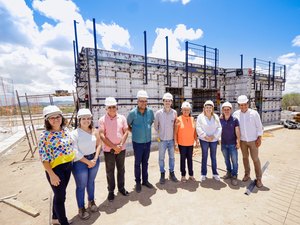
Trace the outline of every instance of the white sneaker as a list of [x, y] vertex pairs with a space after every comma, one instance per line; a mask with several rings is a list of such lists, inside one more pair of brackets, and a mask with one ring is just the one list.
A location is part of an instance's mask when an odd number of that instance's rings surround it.
[[213, 175], [213, 179], [218, 180], [216, 181], [220, 181], [220, 179], [219, 175]]
[[207, 180], [206, 179], [206, 176], [205, 175], [201, 175], [201, 176], [200, 180], [203, 181]]

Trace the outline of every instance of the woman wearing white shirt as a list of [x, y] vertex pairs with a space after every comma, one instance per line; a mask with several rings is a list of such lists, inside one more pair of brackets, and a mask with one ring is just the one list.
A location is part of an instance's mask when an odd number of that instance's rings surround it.
[[198, 115], [197, 120], [196, 129], [202, 150], [201, 176], [201, 181], [204, 181], [206, 179], [207, 171], [207, 167], [208, 149], [210, 149], [210, 154], [212, 169], [213, 178], [218, 181], [220, 180], [217, 170], [217, 163], [216, 158], [217, 144], [219, 139], [221, 135], [222, 128], [218, 116], [214, 112], [214, 104], [211, 100], [207, 100], [204, 105], [204, 109], [202, 113]]
[[72, 138], [74, 141], [74, 148], [76, 155], [73, 166], [73, 174], [75, 179], [76, 185], [76, 195], [77, 203], [79, 210], [78, 216], [82, 219], [88, 219], [90, 216], [86, 210], [84, 201], [86, 189], [88, 196], [88, 208], [93, 212], [98, 211], [97, 207], [94, 200], [95, 180], [98, 170], [100, 161], [99, 162], [99, 157], [101, 146], [100, 141], [100, 137], [97, 131], [93, 128], [92, 121], [92, 115], [89, 109], [81, 109], [78, 111], [79, 127], [72, 132]]

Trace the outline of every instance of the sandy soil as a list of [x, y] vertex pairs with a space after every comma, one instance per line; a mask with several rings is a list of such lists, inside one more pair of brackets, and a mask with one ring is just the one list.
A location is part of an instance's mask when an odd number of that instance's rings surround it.
[[[194, 159], [194, 171], [197, 182], [175, 183], [168, 180], [164, 186], [158, 183], [159, 178], [158, 155], [155, 151], [151, 153], [149, 164], [149, 180], [155, 185], [155, 189], [150, 190], [144, 187], [139, 195], [134, 191], [133, 160], [132, 156], [126, 158], [126, 187], [130, 193], [130, 197], [123, 197], [119, 193], [112, 204], [106, 200], [107, 195], [105, 170], [104, 163], [101, 163], [99, 172], [96, 181], [96, 202], [99, 206], [99, 212], [93, 213], [90, 219], [82, 222], [77, 216], [74, 180], [72, 176], [68, 187], [66, 206], [69, 219], [73, 219], [73, 224], [132, 224], [226, 224], [300, 224], [300, 130], [282, 129], [264, 134], [263, 144], [260, 150], [260, 158], [263, 166], [267, 160], [270, 164], [263, 176], [264, 187], [259, 189], [255, 188], [250, 196], [244, 194], [246, 187], [251, 181], [244, 183], [240, 180], [237, 187], [232, 186], [228, 180], [215, 181], [211, 179], [211, 171], [208, 167], [208, 179], [201, 183], [199, 182], [201, 161], [200, 152], [196, 152]], [[21, 224], [25, 225], [40, 224], [38, 225], [49, 224], [49, 201], [51, 192], [42, 167], [37, 155], [32, 159], [22, 160], [28, 149], [27, 142], [23, 141], [15, 148], [0, 157], [1, 168], [0, 173], [1, 184], [0, 189], [0, 198], [8, 195], [17, 194], [17, 200], [27, 204], [39, 210], [41, 215], [34, 218], [4, 203], [0, 203], [0, 224], [11, 225]], [[218, 150], [218, 167], [221, 177], [226, 172], [223, 158], [219, 145]], [[239, 154], [239, 179], [243, 176], [243, 168], [241, 154]], [[176, 153], [176, 174], [179, 179], [179, 155]], [[252, 169], [250, 177], [254, 178], [254, 173]]]

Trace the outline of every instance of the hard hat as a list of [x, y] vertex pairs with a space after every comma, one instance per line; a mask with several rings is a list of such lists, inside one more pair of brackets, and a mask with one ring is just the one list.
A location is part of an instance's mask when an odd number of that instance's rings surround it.
[[240, 95], [237, 100], [238, 104], [244, 104], [248, 102], [249, 100], [247, 96], [245, 95]]
[[105, 106], [116, 106], [117, 104], [117, 102], [115, 98], [113, 97], [107, 97], [105, 100]]
[[184, 103], [183, 101], [181, 108], [190, 108], [191, 110], [191, 106], [189, 102], [185, 101]]
[[173, 98], [172, 94], [168, 93], [165, 93], [163, 96], [163, 100], [173, 100]]
[[139, 90], [137, 93], [137, 98], [148, 98], [148, 95], [146, 91], [144, 90]]
[[90, 110], [86, 108], [82, 108], [84, 109], [79, 109], [78, 113], [77, 114], [77, 118], [80, 118], [86, 116], [92, 117], [92, 114]]
[[207, 100], [204, 104], [204, 108], [206, 105], [210, 105], [210, 106], [214, 107], [214, 103], [210, 100]]
[[45, 119], [48, 119], [51, 115], [60, 114], [61, 116], [62, 112], [57, 106], [53, 105], [50, 105], [43, 108], [43, 115]]
[[230, 107], [232, 110], [232, 104], [229, 102], [227, 101], [223, 103], [222, 108], [225, 107]]

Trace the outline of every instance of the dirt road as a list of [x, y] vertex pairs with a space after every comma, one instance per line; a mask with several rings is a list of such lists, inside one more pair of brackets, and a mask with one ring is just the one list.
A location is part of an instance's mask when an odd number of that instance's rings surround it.
[[[73, 224], [101, 224], [105, 225], [114, 224], [126, 224], [130, 225], [141, 224], [162, 224], [166, 225], [179, 224], [213, 224], [300, 224], [300, 130], [283, 129], [264, 134], [262, 147], [260, 149], [260, 157], [262, 165], [267, 161], [271, 162], [263, 177], [264, 188], [259, 189], [255, 188], [253, 193], [248, 196], [244, 194], [246, 187], [251, 181], [244, 183], [240, 180], [238, 186], [234, 187], [227, 180], [219, 182], [211, 179], [211, 171], [208, 167], [208, 179], [201, 183], [199, 182], [201, 161], [199, 151], [194, 155], [194, 170], [196, 182], [179, 183], [175, 184], [168, 180], [163, 186], [158, 183], [159, 178], [158, 157], [157, 152], [152, 152], [149, 161], [149, 181], [155, 185], [155, 189], [150, 190], [143, 187], [142, 192], [138, 194], [134, 191], [133, 157], [126, 157], [126, 187], [130, 193], [130, 197], [122, 197], [119, 193], [112, 204], [106, 200], [107, 195], [105, 170], [104, 163], [101, 163], [99, 172], [96, 181], [96, 202], [99, 206], [99, 212], [93, 214], [89, 220], [84, 222], [78, 219], [75, 195], [75, 186], [73, 176], [68, 187], [66, 204], [68, 217], [74, 220]], [[34, 218], [4, 203], [0, 203], [0, 224], [11, 225], [21, 224], [26, 225], [39, 224], [37, 225], [49, 224], [49, 204], [50, 188], [46, 180], [42, 166], [36, 153], [35, 159], [21, 161], [28, 148], [25, 142], [21, 142], [16, 148], [2, 156], [0, 160], [1, 169], [0, 174], [1, 185], [0, 190], [0, 198], [8, 195], [17, 194], [18, 200], [40, 210], [40, 215]], [[225, 166], [222, 154], [218, 145], [218, 168], [221, 176], [225, 174]], [[239, 179], [243, 176], [243, 167], [241, 154], [239, 154]], [[176, 174], [179, 179], [179, 155], [176, 154]], [[254, 173], [252, 169], [250, 178], [254, 178]]]

